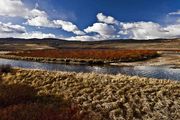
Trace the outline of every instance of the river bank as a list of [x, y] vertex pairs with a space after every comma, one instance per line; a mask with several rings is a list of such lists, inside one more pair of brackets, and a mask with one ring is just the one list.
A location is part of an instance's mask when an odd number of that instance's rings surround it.
[[159, 54], [160, 52], [160, 56], [152, 59], [142, 61], [130, 62], [113, 63], [111, 63], [111, 65], [124, 66], [170, 66], [171, 68], [178, 69], [180, 68], [180, 52], [178, 51], [160, 51]]
[[86, 65], [82, 65], [64, 64], [46, 63], [39, 62], [35, 62], [23, 60], [18, 60], [10, 59], [0, 58], [0, 64], [10, 65], [13, 67], [23, 68], [26, 69], [35, 69], [51, 71], [60, 71], [73, 72], [82, 73], [80, 72], [86, 73], [90, 73], [94, 72], [100, 74], [112, 74], [114, 75], [119, 74], [123, 74], [133, 76], [145, 77], [152, 78], [160, 79], [175, 80], [180, 80], [180, 69], [175, 69], [170, 67], [172, 66], [120, 66], [104, 65], [98, 66]]
[[180, 117], [180, 82], [176, 81], [164, 80], [153, 79], [153, 78], [134, 77], [125, 75], [110, 75], [91, 73], [83, 73], [61, 72], [51, 72], [36, 70], [19, 69], [15, 69], [15, 73], [2, 74], [1, 77], [4, 83], [10, 84], [14, 84], [16, 83], [29, 85], [34, 87], [38, 90], [38, 94], [43, 94], [60, 96], [64, 96], [64, 98], [70, 99], [78, 103], [82, 110], [90, 110], [100, 114], [105, 119], [117, 120], [118, 119], [126, 120], [137, 119], [153, 119], [151, 120], [160, 119], [168, 120], [171, 119], [179, 119]]

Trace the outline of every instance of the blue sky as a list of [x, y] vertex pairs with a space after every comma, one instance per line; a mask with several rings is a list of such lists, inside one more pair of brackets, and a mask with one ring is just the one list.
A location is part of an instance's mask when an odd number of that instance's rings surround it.
[[[178, 0], [127, 0], [113, 0], [113, 2], [110, 0], [105, 0], [107, 1], [101, 0], [70, 0], [72, 1], [66, 0], [45, 0], [47, 1], [38, 2], [41, 8], [47, 11], [49, 11], [49, 13], [53, 12], [53, 10], [55, 10], [60, 13], [57, 17], [57, 19], [62, 12], [67, 12], [67, 14], [68, 20], [72, 20], [78, 24], [82, 23], [82, 27], [86, 27], [90, 24], [91, 24], [96, 21], [96, 17], [95, 17], [97, 13], [101, 12], [105, 14], [110, 15], [121, 21], [129, 22], [140, 21], [153, 21], [157, 22], [161, 19], [160, 18], [165, 16], [169, 13], [173, 11], [177, 11], [180, 7], [180, 1]], [[73, 14], [74, 18], [71, 14]]]
[[0, 37], [20, 37], [27, 38], [38, 37], [36, 38], [52, 37], [70, 40], [92, 40], [115, 39], [126, 39], [130, 38], [135, 39], [143, 39], [166, 38], [173, 38], [180, 37], [180, 0], [117, 0], [113, 0], [113, 2], [109, 0], [103, 1], [105, 0], [2, 0], [0, 3], [0, 22], [1, 26], [0, 31]]

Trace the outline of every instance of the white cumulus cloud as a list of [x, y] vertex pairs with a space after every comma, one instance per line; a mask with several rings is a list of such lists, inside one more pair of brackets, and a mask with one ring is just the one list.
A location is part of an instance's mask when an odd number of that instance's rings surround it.
[[0, 14], [1, 16], [16, 17], [23, 17], [27, 16], [28, 9], [25, 7], [21, 0], [0, 0]]
[[61, 39], [70, 40], [85, 41], [97, 41], [108, 40], [112, 39], [110, 40], [115, 39], [121, 38], [120, 37], [120, 35], [115, 35], [107, 36], [103, 36], [96, 34], [98, 35], [84, 35], [76, 36], [65, 38], [65, 37]]
[[40, 16], [47, 16], [46, 12], [44, 11], [43, 11], [36, 9], [37, 8], [30, 10], [32, 9], [27, 8], [22, 1], [23, 0], [1, 0], [0, 3], [0, 16], [15, 17], [21, 17], [26, 19], [33, 18]]
[[93, 25], [88, 27], [89, 28], [87, 28], [83, 30], [87, 33], [89, 33], [93, 32], [98, 33], [103, 36], [110, 35], [114, 34], [116, 32], [116, 28], [115, 30], [114, 26], [106, 24], [107, 23], [94, 23]]
[[126, 35], [127, 35], [127, 38], [138, 39], [149, 39], [166, 38], [175, 38], [179, 36], [180, 36], [180, 25], [178, 24], [172, 25], [168, 25], [164, 27], [157, 23], [151, 22], [135, 22], [133, 23], [121, 23], [121, 32], [120, 30], [119, 34]]
[[166, 36], [164, 37], [169, 38], [180, 38], [180, 24], [175, 24], [173, 25], [169, 25], [165, 27], [164, 28], [165, 31], [167, 31], [169, 32], [166, 32]]
[[[76, 35], [65, 39], [82, 40], [82, 41], [89, 40], [95, 40], [116, 39], [120, 38], [135, 39], [145, 39], [168, 38], [176, 38], [180, 37], [180, 10], [175, 11], [168, 14], [168, 17], [172, 17], [174, 21], [174, 23], [163, 25], [151, 21], [149, 22], [142, 21], [138, 22], [121, 22], [113, 17], [111, 16], [107, 16], [103, 13], [99, 13], [95, 16], [97, 17], [97, 22], [96, 22], [82, 31], [78, 27], [78, 26], [71, 22], [59, 19], [51, 19], [51, 15], [50, 17], [45, 11], [39, 9], [39, 5], [37, 3], [35, 8], [33, 9], [29, 9], [23, 2], [23, 0], [0, 0], [0, 16], [3, 17], [18, 17], [22, 18], [26, 21], [25, 24], [30, 26], [41, 27], [53, 28], [60, 29], [65, 31], [74, 33]], [[11, 37], [34, 38], [49, 38], [49, 37], [53, 38], [57, 37], [56, 35], [49, 33], [48, 34], [40, 32], [33, 31], [31, 32], [27, 32], [25, 26], [9, 23], [4, 23], [0, 22], [0, 37]], [[96, 34], [91, 34], [91, 33], [95, 33]]]
[[32, 38], [37, 38], [41, 39], [46, 38], [56, 38], [56, 36], [54, 34], [48, 33], [49, 34], [40, 32], [35, 31], [35, 32], [28, 33], [24, 33], [20, 35], [16, 36], [19, 38], [29, 39]]
[[133, 23], [121, 23], [121, 28], [122, 26], [120, 33], [126, 35], [128, 35], [129, 38], [138, 39], [144, 39], [159, 38], [159, 36], [161, 32], [161, 28], [159, 24], [151, 22], [137, 22]]
[[28, 19], [26, 23], [27, 24], [31, 26], [42, 27], [57, 28], [63, 29], [64, 31], [71, 32], [77, 35], [83, 35], [84, 33], [84, 32], [79, 30], [79, 29], [76, 25], [71, 22], [62, 20], [49, 20], [49, 16], [43, 11], [40, 11], [36, 9], [35, 9], [31, 11], [31, 15]]
[[96, 35], [96, 36], [83, 35], [81, 36], [76, 36], [65, 38], [63, 38], [67, 40], [71, 40], [84, 41], [96, 41], [100, 40], [100, 36]]
[[31, 26], [42, 27], [54, 27], [48, 19], [47, 17], [43, 16], [39, 16], [32, 18], [28, 19], [26, 23], [24, 23]]
[[18, 25], [14, 25], [11, 23], [4, 23], [0, 22], [0, 33], [25, 33], [26, 31], [25, 27]]
[[61, 28], [66, 31], [71, 32], [72, 32], [77, 35], [82, 35], [85, 33], [81, 31], [80, 31], [77, 26], [70, 22], [61, 20], [54, 20], [53, 22], [54, 26]]
[[23, 26], [10, 23], [4, 23], [0, 22], [0, 38], [15, 37], [20, 34], [22, 34], [26, 32], [25, 26], [24, 28]]
[[21, 17], [27, 20], [25, 24], [27, 25], [39, 27], [44, 27], [57, 28], [61, 28], [66, 31], [68, 32], [72, 32], [77, 35], [83, 35], [84, 33], [84, 32], [79, 30], [77, 26], [72, 23], [68, 21], [58, 20], [50, 20], [48, 14], [44, 11], [40, 10], [36, 8], [35, 8], [31, 10], [26, 7], [23, 3], [22, 0], [1, 0], [0, 3], [0, 16], [17, 17]]
[[172, 12], [167, 15], [180, 15], [180, 10], [175, 11], [177, 12]]
[[97, 16], [97, 18], [99, 22], [103, 22], [109, 24], [118, 24], [118, 21], [116, 20], [114, 20], [116, 19], [110, 16], [106, 16], [102, 13], [98, 13]]

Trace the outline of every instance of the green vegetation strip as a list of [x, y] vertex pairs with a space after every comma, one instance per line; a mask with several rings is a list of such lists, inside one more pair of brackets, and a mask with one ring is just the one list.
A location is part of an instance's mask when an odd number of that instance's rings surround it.
[[66, 99], [69, 99], [77, 103], [80, 107], [81, 111], [91, 111], [96, 113], [98, 117], [92, 118], [93, 119], [97, 118], [98, 119], [123, 120], [142, 119], [146, 120], [148, 119], [155, 120], [159, 119], [168, 120], [172, 119], [175, 120], [180, 119], [180, 82], [176, 81], [164, 80], [160, 80], [149, 78], [142, 78], [134, 76], [134, 77], [118, 74], [120, 75], [107, 75], [92, 73], [80, 73], [58, 72], [51, 72], [35, 70], [31, 70], [17, 69], [14, 73], [2, 74], [1, 77], [4, 84], [20, 84], [31, 86], [38, 90], [38, 95], [62, 96]]

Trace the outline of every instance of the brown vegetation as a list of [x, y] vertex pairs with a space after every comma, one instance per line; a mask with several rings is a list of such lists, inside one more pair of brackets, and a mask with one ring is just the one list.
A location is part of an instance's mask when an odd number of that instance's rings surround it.
[[50, 105], [46, 105], [38, 103], [32, 103], [30, 104], [20, 104], [9, 106], [5, 108], [1, 108], [0, 111], [0, 120], [82, 120], [82, 118], [77, 113], [78, 109], [71, 108], [67, 108], [59, 109], [56, 107], [49, 104]]
[[[87, 114], [81, 113], [80, 115], [80, 111], [79, 107], [68, 100], [63, 99], [59, 96], [60, 97], [49, 95], [38, 95], [38, 90], [28, 85], [22, 84], [12, 83], [14, 84], [10, 84], [2, 83], [5, 81], [3, 81], [0, 76], [1, 81], [0, 86], [0, 120], [84, 120], [89, 117], [90, 112], [87, 112]], [[95, 113], [94, 116], [96, 116]]]
[[[2, 74], [3, 84], [14, 84], [16, 83], [29, 85], [35, 87], [38, 91], [39, 96], [45, 95], [56, 96], [64, 96], [64, 98], [70, 99], [77, 102], [82, 112], [87, 110], [92, 111], [91, 114], [90, 119], [95, 120], [100, 120], [102, 116], [104, 119], [117, 120], [126, 120], [141, 119], [148, 120], [146, 119], [157, 120], [161, 119], [166, 120], [176, 120], [180, 119], [180, 82], [176, 81], [160, 80], [149, 78], [132, 77], [124, 75], [101, 75], [93, 73], [79, 73], [57, 72], [52, 72], [33, 70], [17, 70], [16, 74]], [[24, 108], [24, 104], [14, 108], [16, 108], [12, 113], [18, 109]], [[44, 111], [44, 107], [42, 108], [38, 108]], [[32, 108], [36, 110], [36, 106], [35, 109], [32, 104]], [[6, 109], [9, 110], [9, 108]]]
[[63, 49], [61, 50], [38, 50], [26, 51], [15, 53], [9, 53], [6, 55], [14, 55], [24, 57], [37, 57], [52, 58], [56, 58], [73, 59], [93, 59], [97, 60], [114, 61], [135, 61], [142, 60], [159, 56], [160, 55], [156, 52], [158, 51], [148, 50], [127, 50], [109, 49], [104, 49], [106, 50], [100, 49]]
[[[91, 48], [96, 49], [118, 49], [127, 50], [132, 49], [132, 50], [136, 49], [145, 50], [166, 50], [164, 49], [171, 50], [179, 50], [180, 48], [180, 39], [166, 39], [156, 40], [158, 39], [150, 40], [115, 40], [97, 41], [90, 41], [92, 42], [86, 41], [83, 42], [79, 41], [67, 41], [55, 39], [23, 39], [5, 38], [6, 39], [1, 38], [0, 41], [0, 50], [11, 51], [24, 50], [51, 49], [51, 48], [62, 49], [66, 48], [71, 49], [78, 49], [76, 48], [83, 49]], [[34, 46], [29, 46], [29, 44], [32, 45]]]
[[22, 103], [26, 103], [31, 102], [34, 100], [35, 100], [36, 93], [33, 87], [32, 87], [25, 85], [17, 85], [19, 84], [11, 85], [5, 85], [1, 84], [0, 87], [0, 107], [5, 107], [11, 105]]

